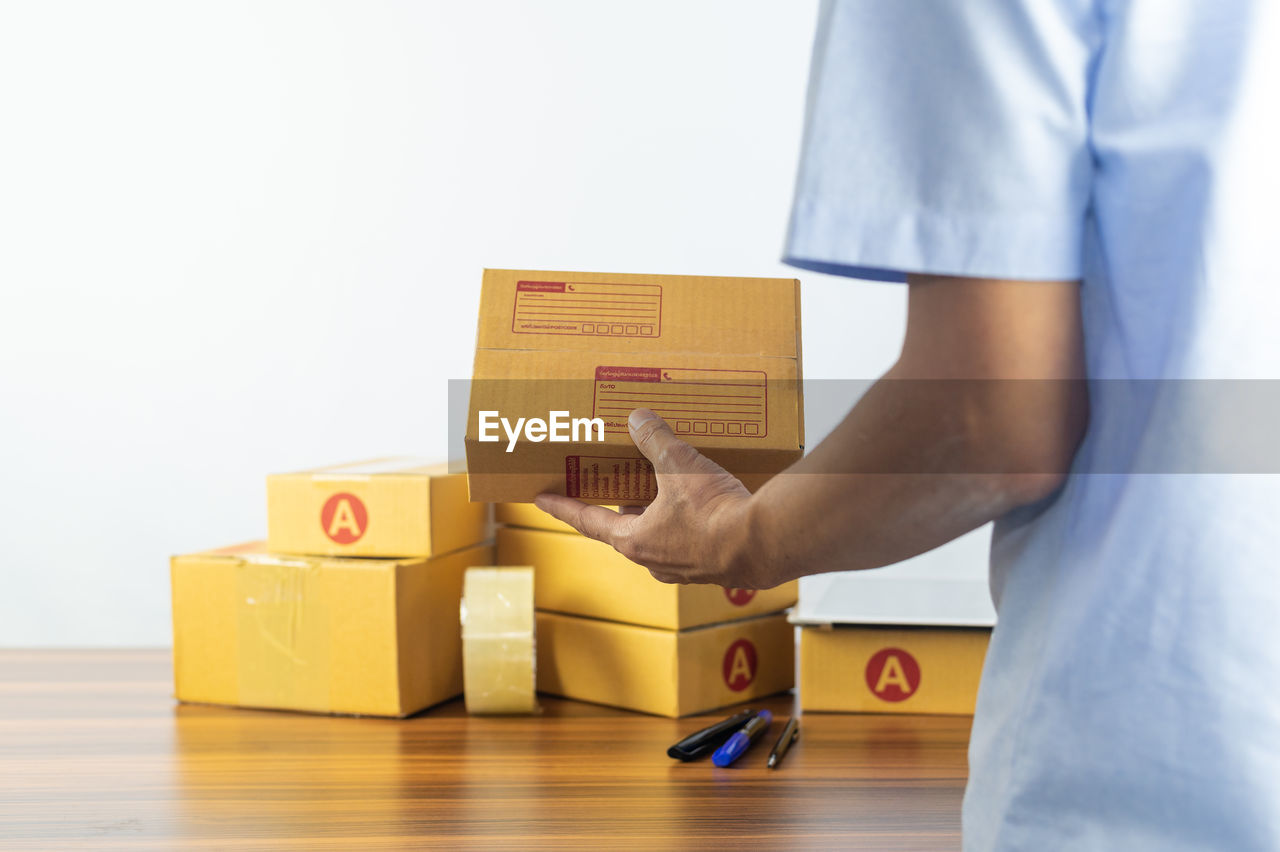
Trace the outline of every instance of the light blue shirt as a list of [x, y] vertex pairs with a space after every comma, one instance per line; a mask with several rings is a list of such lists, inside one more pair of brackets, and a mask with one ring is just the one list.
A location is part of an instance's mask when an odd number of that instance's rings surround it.
[[815, 49], [806, 134], [786, 255], [795, 266], [896, 282], [910, 272], [1022, 279], [1080, 279], [1091, 408], [1091, 425], [1061, 493], [998, 521], [991, 558], [991, 586], [999, 617], [984, 671], [970, 747], [970, 780], [964, 803], [965, 846], [971, 849], [1280, 849], [1280, 476], [1280, 412], [1273, 384], [1229, 379], [1280, 379], [1280, 19], [1280, 4], [1266, 0], [855, 0], [823, 3]]

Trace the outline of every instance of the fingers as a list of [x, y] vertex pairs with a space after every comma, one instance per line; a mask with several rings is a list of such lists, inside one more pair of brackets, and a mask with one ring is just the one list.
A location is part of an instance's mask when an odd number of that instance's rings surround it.
[[652, 567], [648, 569], [652, 577], [662, 583], [667, 584], [683, 584], [686, 582], [682, 574], [665, 568], [654, 568]]
[[587, 537], [613, 545], [621, 531], [631, 519], [604, 507], [585, 504], [578, 500], [564, 496], [544, 493], [537, 496], [534, 502], [539, 509], [568, 524]]
[[676, 437], [664, 420], [649, 409], [639, 408], [632, 411], [629, 417], [630, 434], [637, 447], [653, 465], [656, 473], [660, 475], [693, 472], [693, 468], [701, 457], [695, 448]]

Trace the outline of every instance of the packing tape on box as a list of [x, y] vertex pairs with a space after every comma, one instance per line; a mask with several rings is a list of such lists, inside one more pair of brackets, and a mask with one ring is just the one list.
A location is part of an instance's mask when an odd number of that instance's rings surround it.
[[535, 698], [535, 663], [533, 583], [533, 567], [473, 567], [466, 570], [461, 610], [465, 704], [469, 714], [513, 714], [532, 713], [538, 709]]
[[330, 660], [330, 627], [326, 615], [330, 610], [326, 584], [316, 560], [283, 558], [262, 554], [241, 554], [236, 573], [237, 611], [237, 703], [252, 707], [278, 707], [293, 701], [322, 714], [331, 711], [333, 681]]

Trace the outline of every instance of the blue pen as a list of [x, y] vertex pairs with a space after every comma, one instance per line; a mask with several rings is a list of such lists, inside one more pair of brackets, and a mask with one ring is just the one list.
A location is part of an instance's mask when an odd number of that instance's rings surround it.
[[747, 751], [753, 742], [769, 728], [773, 717], [769, 710], [761, 710], [755, 717], [750, 720], [738, 731], [733, 734], [712, 756], [713, 764], [719, 767], [727, 767]]

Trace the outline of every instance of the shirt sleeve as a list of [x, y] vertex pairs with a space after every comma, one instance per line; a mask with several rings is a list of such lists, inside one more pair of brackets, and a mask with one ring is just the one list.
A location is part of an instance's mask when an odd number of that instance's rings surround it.
[[1100, 30], [1090, 2], [1077, 0], [823, 0], [813, 55], [804, 138], [784, 261], [798, 267], [874, 280], [903, 281], [908, 272], [979, 277], [1061, 280], [1080, 278], [1084, 228], [1092, 178], [1088, 114], [1089, 78]]

